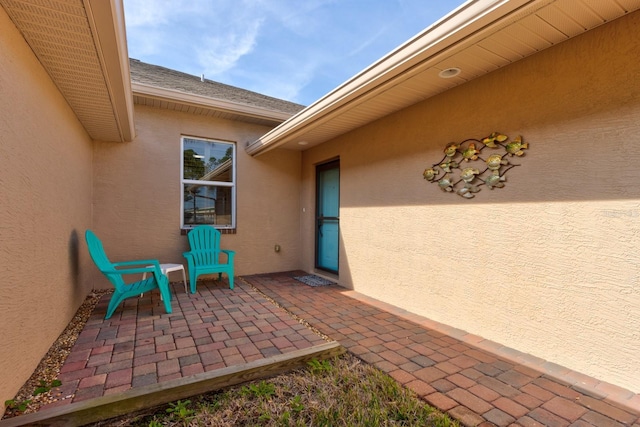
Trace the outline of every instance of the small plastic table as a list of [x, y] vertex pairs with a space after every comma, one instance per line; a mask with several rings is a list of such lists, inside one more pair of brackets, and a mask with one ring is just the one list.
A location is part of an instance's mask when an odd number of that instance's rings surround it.
[[[186, 276], [183, 264], [165, 263], [167, 264], [160, 264], [160, 266], [162, 273], [168, 276], [168, 273], [178, 271], [182, 271], [183, 281], [185, 289], [185, 293], [188, 293], [188, 290]], [[146, 279], [147, 274], [146, 271], [143, 275], [142, 280]], [[148, 266], [151, 267], [153, 266]]]

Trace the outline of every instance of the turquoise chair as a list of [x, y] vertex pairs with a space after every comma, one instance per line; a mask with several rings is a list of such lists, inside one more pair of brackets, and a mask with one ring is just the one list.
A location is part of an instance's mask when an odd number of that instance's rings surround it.
[[[90, 255], [92, 259], [100, 271], [108, 278], [115, 288], [114, 292], [109, 303], [105, 319], [109, 319], [119, 304], [125, 299], [131, 297], [137, 297], [144, 292], [148, 292], [156, 288], [160, 290], [165, 309], [167, 313], [172, 313], [171, 300], [168, 277], [162, 273], [158, 260], [143, 260], [111, 263], [106, 255], [101, 240], [90, 230], [86, 230], [85, 237]], [[142, 280], [126, 284], [122, 275], [129, 274], [141, 274], [144, 273], [153, 273], [150, 277]], [[120, 267], [132, 267], [134, 266], [144, 266], [135, 268], [117, 268]]]
[[[206, 274], [218, 273], [218, 279], [221, 279], [222, 273], [226, 273], [229, 279], [230, 290], [234, 288], [234, 269], [233, 264], [235, 253], [234, 251], [220, 249], [220, 232], [212, 226], [206, 225], [200, 225], [191, 230], [188, 234], [188, 239], [191, 251], [182, 253], [187, 260], [190, 280], [190, 287], [191, 293], [195, 293], [196, 289], [196, 282], [199, 275]], [[226, 255], [226, 263], [220, 263], [221, 254]]]

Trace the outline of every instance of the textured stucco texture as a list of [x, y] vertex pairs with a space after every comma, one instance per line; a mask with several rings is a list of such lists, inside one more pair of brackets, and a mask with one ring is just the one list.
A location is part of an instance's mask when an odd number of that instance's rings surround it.
[[[165, 263], [187, 263], [181, 254], [189, 249], [187, 236], [181, 234], [180, 219], [180, 188], [181, 136], [185, 135], [234, 142], [237, 146], [237, 225], [235, 234], [223, 234], [220, 246], [237, 252], [234, 263], [236, 275], [295, 269], [300, 264], [299, 234], [300, 152], [283, 150], [256, 158], [247, 155], [243, 147], [269, 130], [263, 126], [136, 105], [136, 137], [133, 142], [124, 144], [96, 143], [94, 153], [94, 229], [102, 240], [108, 255], [113, 259], [156, 259]], [[106, 286], [108, 282], [100, 277], [97, 273], [94, 282]], [[276, 244], [282, 249], [278, 252], [274, 250]]]
[[91, 285], [86, 274], [91, 264], [82, 242], [84, 229], [88, 227], [91, 219], [92, 173], [92, 146], [87, 134], [4, 10], [0, 8], [0, 160], [0, 294], [0, 402], [10, 399], [31, 374], [52, 343], [64, 329], [89, 291]]
[[[619, 386], [640, 393], [640, 186], [640, 60], [640, 39], [637, 35], [640, 13], [636, 12], [426, 101], [386, 117], [303, 153], [301, 206], [304, 268], [313, 270], [314, 196], [315, 165], [331, 159], [340, 158], [340, 284], [388, 303]], [[511, 159], [518, 166], [509, 171], [505, 188], [491, 190], [486, 187], [470, 200], [442, 191], [422, 178], [422, 171], [442, 159], [445, 144], [486, 136], [496, 130], [513, 137], [521, 134], [530, 145], [524, 157]]]
[[[243, 148], [270, 130], [263, 126], [202, 115], [135, 105], [136, 138], [127, 144], [92, 141], [11, 21], [0, 7], [0, 225], [0, 263], [2, 282], [0, 289], [0, 401], [12, 398], [71, 318], [90, 289], [110, 286], [90, 261], [83, 238], [84, 229], [94, 229], [112, 260], [155, 259], [165, 263], [183, 263], [188, 243], [180, 228], [180, 136], [185, 135], [230, 141], [237, 145], [237, 226], [234, 234], [223, 234], [222, 247], [235, 250], [237, 275], [300, 269], [314, 271], [315, 165], [340, 158], [340, 284], [388, 303], [616, 385], [640, 392], [640, 186], [640, 80], [639, 12], [634, 13], [306, 151], [276, 149], [253, 159]], [[468, 201], [423, 180], [421, 171], [440, 160], [445, 144], [485, 136], [494, 131], [523, 136], [530, 147], [508, 174], [505, 188], [482, 191]]]

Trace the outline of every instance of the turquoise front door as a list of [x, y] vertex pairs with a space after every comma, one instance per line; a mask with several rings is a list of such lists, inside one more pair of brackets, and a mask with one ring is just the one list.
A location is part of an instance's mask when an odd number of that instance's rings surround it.
[[316, 171], [317, 194], [316, 219], [316, 268], [328, 271], [334, 273], [338, 274], [339, 230], [339, 160], [337, 160], [317, 166]]

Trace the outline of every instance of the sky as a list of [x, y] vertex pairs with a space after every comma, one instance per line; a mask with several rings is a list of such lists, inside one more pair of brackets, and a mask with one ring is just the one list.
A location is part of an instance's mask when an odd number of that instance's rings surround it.
[[305, 105], [310, 105], [461, 5], [465, 0], [124, 0], [128, 50], [131, 58], [198, 76], [204, 75], [208, 79]]

